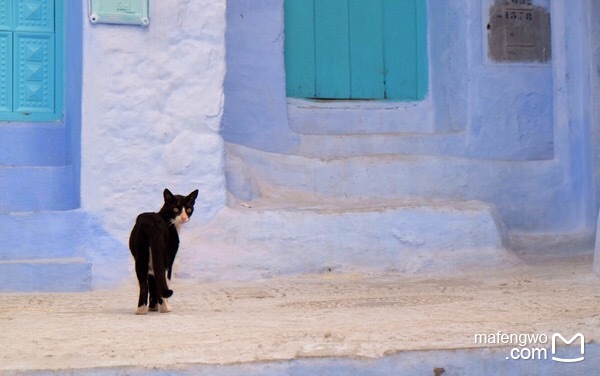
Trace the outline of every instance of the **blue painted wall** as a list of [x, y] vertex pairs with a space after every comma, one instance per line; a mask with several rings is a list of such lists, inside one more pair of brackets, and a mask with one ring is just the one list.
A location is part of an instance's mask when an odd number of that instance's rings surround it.
[[74, 172], [73, 181], [72, 199], [76, 202], [76, 207], [80, 207], [81, 199], [80, 189], [81, 183], [81, 142], [82, 120], [81, 104], [82, 92], [82, 63], [83, 58], [82, 54], [83, 42], [82, 22], [83, 4], [69, 4], [66, 11], [67, 32], [66, 35], [66, 70], [68, 73], [65, 78], [65, 90], [66, 94], [65, 107], [65, 122], [69, 125], [66, 129], [67, 134], [66, 141], [66, 155], [69, 156], [69, 162], [72, 166]]
[[101, 245], [101, 237], [90, 238], [89, 216], [80, 209], [81, 143], [82, 32], [82, 3], [74, 2], [65, 9], [64, 57], [60, 58], [64, 63], [64, 94], [61, 111], [63, 115], [59, 121], [33, 122], [0, 122], [0, 233], [3, 239], [0, 245], [0, 291], [24, 290], [29, 291], [77, 291], [89, 289], [91, 285], [91, 265], [88, 261], [85, 249], [89, 242]]
[[[589, 238], [595, 225], [598, 204], [594, 144], [597, 150], [597, 124], [592, 115], [598, 106], [591, 100], [590, 78], [598, 76], [598, 69], [591, 69], [590, 44], [600, 36], [591, 16], [594, 2], [534, 1], [551, 13], [553, 58], [547, 63], [496, 63], [487, 58], [487, 29], [490, 1], [476, 2], [461, 0], [449, 2], [428, 1], [428, 21], [429, 91], [423, 101], [416, 103], [388, 102], [379, 103], [365, 102], [330, 103], [293, 100], [285, 98], [285, 89], [283, 0], [270, 0], [258, 3], [249, 1], [229, 1], [227, 12], [227, 74], [225, 84], [225, 104], [222, 133], [226, 141], [269, 152], [318, 156], [329, 145], [317, 137], [338, 134], [395, 134], [396, 146], [389, 147], [390, 138], [380, 137], [371, 141], [398, 154], [431, 155], [462, 158], [460, 164], [468, 167], [468, 178], [462, 187], [449, 182], [448, 190], [438, 189], [441, 196], [460, 199], [478, 199], [494, 204], [499, 210], [507, 227], [514, 233], [580, 233]], [[361, 144], [348, 146], [357, 149], [346, 153], [359, 156]], [[422, 187], [424, 191], [431, 190], [430, 185]]]
[[58, 122], [35, 123], [0, 123], [0, 238], [0, 291], [73, 290], [112, 286], [133, 275], [133, 263], [127, 245], [129, 232], [139, 212], [158, 210], [162, 204], [162, 190], [167, 187], [180, 194], [199, 188], [201, 195], [196, 206], [195, 223], [207, 221], [226, 204], [223, 168], [223, 142], [219, 133], [223, 103], [223, 81], [225, 70], [225, 2], [212, 0], [176, 3], [153, 2], [149, 27], [89, 23], [86, 1], [68, 2], [66, 9], [65, 106], [63, 118]]
[[[354, 133], [397, 132], [411, 132], [466, 133], [458, 147], [464, 156], [489, 159], [514, 160], [530, 160], [551, 159], [553, 155], [553, 95], [552, 64], [493, 64], [485, 59], [484, 42], [487, 38], [485, 10], [482, 4], [462, 0], [450, 2], [431, 2], [428, 6], [428, 28], [429, 84], [428, 95], [423, 101], [410, 104], [398, 103], [398, 108], [389, 111], [390, 102], [378, 111], [372, 102], [364, 103], [366, 110], [355, 116], [362, 118], [363, 124], [355, 126], [345, 121], [344, 126]], [[298, 143], [297, 133], [304, 133], [294, 125], [300, 121], [296, 115], [296, 106], [289, 106], [285, 94], [284, 42], [285, 38], [283, 0], [271, 0], [258, 3], [246, 1], [229, 1], [227, 11], [228, 69], [225, 84], [226, 97], [223, 126], [225, 140], [264, 150], [294, 154]], [[313, 108], [340, 108], [339, 104], [331, 103], [325, 105], [317, 102], [307, 105]], [[318, 122], [319, 111], [313, 111], [308, 120], [302, 119], [305, 123]], [[384, 125], [380, 119], [386, 117]]]
[[271, 151], [284, 151], [293, 149], [298, 142], [297, 137], [290, 133], [287, 121], [285, 76], [283, 48], [284, 39], [283, 20], [283, 0], [241, 1], [227, 1], [227, 27], [226, 32], [227, 54], [227, 71], [224, 86], [225, 94], [225, 105], [222, 134], [225, 140]]
[[[182, 192], [200, 187], [203, 198], [196, 219], [206, 222], [225, 205], [222, 137], [229, 142], [288, 155], [323, 152], [320, 137], [350, 132], [364, 136], [382, 134], [399, 136], [374, 138], [372, 149], [383, 149], [393, 139], [394, 153], [429, 157], [399, 167], [403, 183], [411, 173], [425, 178], [397, 185], [397, 190], [453, 199], [477, 199], [495, 205], [511, 233], [580, 233], [588, 237], [595, 227], [599, 193], [600, 133], [599, 129], [600, 67], [600, 7], [594, 1], [538, 0], [552, 15], [553, 58], [550, 63], [527, 65], [490, 63], [485, 57], [485, 8], [479, 1], [428, 1], [428, 26], [429, 86], [426, 97], [419, 102], [331, 103], [287, 100], [285, 86], [283, 0], [230, 0], [224, 18], [224, 1], [179, 3], [177, 10], [158, 2], [150, 29], [86, 24], [84, 2], [72, 2], [67, 9], [65, 97], [65, 114], [62, 121], [41, 123], [0, 123], [0, 234], [11, 234], [0, 248], [0, 262], [24, 257], [81, 258], [70, 265], [74, 275], [90, 275], [90, 258], [99, 281], [123, 279], [130, 261], [126, 245], [127, 234], [138, 211], [156, 210], [161, 204], [160, 193], [166, 184]], [[44, 229], [29, 238], [57, 237], [61, 241], [20, 243], [15, 233], [22, 227]], [[10, 280], [24, 273], [19, 268], [0, 271], [0, 278]], [[37, 272], [32, 265], [22, 282], [31, 287], [43, 279], [26, 280]], [[349, 144], [338, 153], [360, 153], [359, 144]], [[381, 170], [373, 180], [388, 178], [390, 171]], [[283, 171], [277, 179], [285, 179], [294, 172]], [[228, 66], [223, 94], [224, 59]], [[120, 262], [122, 269], [114, 271], [113, 261]], [[78, 288], [91, 285], [84, 277]], [[350, 166], [358, 172], [362, 166]]]
[[35, 122], [0, 122], [0, 212], [56, 210], [66, 210], [78, 208], [80, 203], [79, 187], [80, 165], [80, 150], [79, 143], [81, 128], [81, 4], [70, 5], [66, 7], [65, 30], [65, 60], [65, 66], [60, 68], [69, 73], [65, 75], [65, 87], [63, 115], [59, 121]]

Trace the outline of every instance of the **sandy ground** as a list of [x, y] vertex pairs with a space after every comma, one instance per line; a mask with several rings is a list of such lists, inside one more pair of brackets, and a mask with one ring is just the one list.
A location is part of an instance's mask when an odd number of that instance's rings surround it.
[[600, 342], [600, 281], [591, 271], [591, 258], [560, 261], [451, 277], [409, 278], [394, 274], [365, 275], [329, 274], [275, 278], [264, 281], [203, 283], [179, 279], [171, 284], [176, 293], [170, 300], [173, 311], [169, 313], [151, 312], [144, 316], [134, 315], [138, 287], [132, 281], [115, 290], [84, 293], [22, 294], [0, 294], [0, 371], [83, 368], [125, 366], [160, 367], [193, 364], [219, 364], [331, 356], [376, 358], [405, 350], [474, 348], [485, 345], [475, 343], [475, 334], [514, 333], [550, 334], [557, 332], [570, 337], [578, 331], [585, 335], [586, 342]]

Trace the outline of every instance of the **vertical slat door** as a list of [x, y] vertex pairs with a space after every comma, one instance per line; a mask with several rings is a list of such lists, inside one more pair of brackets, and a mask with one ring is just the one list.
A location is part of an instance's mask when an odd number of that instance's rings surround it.
[[426, 0], [416, 1], [416, 27], [415, 36], [417, 40], [416, 44], [417, 48], [415, 66], [415, 73], [417, 78], [416, 91], [412, 98], [421, 99], [425, 97], [429, 81], [428, 74], [428, 62], [427, 58], [428, 54], [427, 49], [427, 11]]
[[427, 84], [426, 37], [426, 0], [285, 0], [285, 46], [286, 76], [288, 95], [294, 97], [330, 99], [389, 99], [414, 100], [423, 98]]
[[316, 75], [316, 98], [348, 98], [350, 91], [350, 63], [349, 58], [350, 54], [349, 35], [348, 4], [348, 0], [315, 0], [315, 53]]
[[383, 23], [382, 4], [381, 0], [349, 0], [349, 17], [350, 64], [351, 70], [349, 99], [381, 99], [385, 97], [384, 79], [383, 38], [384, 32], [382, 28]]
[[314, 5], [315, 0], [286, 0], [284, 4], [286, 17], [285, 26], [285, 52], [286, 82], [288, 95], [292, 97], [300, 97], [311, 98], [315, 96], [315, 48]]
[[418, 28], [418, 4], [412, 0], [383, 0], [385, 12], [384, 24], [385, 34], [385, 57], [386, 73], [385, 78], [387, 95], [393, 98], [408, 99], [418, 97], [418, 86], [421, 79], [418, 70], [418, 56], [419, 48], [418, 43], [422, 43]]

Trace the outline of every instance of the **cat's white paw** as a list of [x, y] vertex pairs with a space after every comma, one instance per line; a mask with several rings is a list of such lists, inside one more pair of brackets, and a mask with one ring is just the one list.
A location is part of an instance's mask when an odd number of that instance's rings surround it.
[[167, 299], [163, 298], [163, 303], [158, 305], [159, 307], [159, 312], [164, 313], [171, 312], [172, 310], [172, 309]]
[[143, 305], [136, 308], [135, 314], [139, 315], [143, 315], [147, 313], [148, 311], [148, 307], [147, 305]]

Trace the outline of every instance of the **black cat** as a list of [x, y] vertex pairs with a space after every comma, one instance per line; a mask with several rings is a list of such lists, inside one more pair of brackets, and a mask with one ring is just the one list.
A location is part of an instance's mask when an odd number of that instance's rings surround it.
[[[167, 279], [171, 279], [172, 268], [179, 244], [178, 230], [180, 225], [188, 221], [193, 213], [195, 201], [198, 194], [198, 189], [186, 196], [174, 195], [166, 188], [163, 193], [165, 203], [158, 213], [142, 213], [137, 218], [129, 239], [129, 247], [135, 260], [135, 269], [140, 288], [140, 292], [136, 314], [146, 314], [148, 310], [164, 312], [172, 311], [166, 298], [170, 297], [174, 292], [167, 286]], [[148, 306], [148, 295], [151, 297]]]

